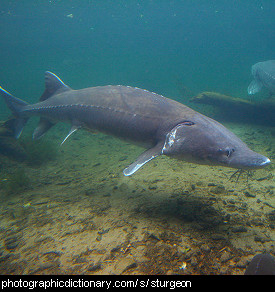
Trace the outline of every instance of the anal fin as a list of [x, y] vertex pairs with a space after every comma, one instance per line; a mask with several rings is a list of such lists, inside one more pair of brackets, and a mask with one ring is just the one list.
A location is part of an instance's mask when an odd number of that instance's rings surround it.
[[41, 117], [39, 122], [36, 128], [33, 133], [33, 139], [36, 140], [40, 139], [54, 124], [52, 122], [45, 118]]
[[162, 142], [160, 143], [159, 143], [155, 146], [154, 147], [147, 150], [140, 155], [135, 162], [134, 162], [126, 168], [124, 169], [123, 173], [125, 176], [129, 176], [133, 174], [134, 173], [145, 164], [158, 156], [162, 154], [163, 142]]

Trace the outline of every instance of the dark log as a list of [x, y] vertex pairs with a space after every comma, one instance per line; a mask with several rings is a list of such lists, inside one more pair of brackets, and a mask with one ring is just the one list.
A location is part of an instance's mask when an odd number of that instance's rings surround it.
[[214, 92], [203, 92], [198, 95], [190, 99], [191, 102], [210, 105], [221, 108], [220, 109], [225, 117], [239, 118], [241, 120], [256, 120], [261, 123], [267, 123], [270, 125], [275, 125], [275, 97], [273, 97], [257, 102], [247, 100], [235, 97], [233, 97]]

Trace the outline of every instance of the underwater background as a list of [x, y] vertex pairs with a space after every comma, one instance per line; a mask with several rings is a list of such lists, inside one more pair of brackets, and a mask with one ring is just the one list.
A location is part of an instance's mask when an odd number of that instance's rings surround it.
[[[69, 125], [58, 125], [41, 140], [36, 142], [31, 141], [31, 134], [37, 121], [34, 117], [27, 125], [18, 141], [0, 139], [0, 233], [0, 274], [9, 274], [242, 274], [253, 256], [264, 251], [274, 255], [275, 225], [274, 166], [256, 171], [250, 176], [242, 175], [237, 183], [229, 179], [235, 170], [190, 164], [166, 158], [161, 158], [147, 165], [131, 178], [123, 177], [122, 170], [134, 160], [143, 149], [101, 134], [95, 135], [78, 131], [63, 146], [59, 146], [69, 129]], [[249, 97], [246, 89], [252, 79], [251, 66], [260, 61], [274, 59], [275, 33], [275, 2], [271, 0], [225, 0], [215, 1], [173, 0], [149, 0], [145, 1], [125, 0], [38, 1], [0, 1], [0, 86], [15, 96], [32, 103], [37, 102], [44, 89], [44, 71], [52, 71], [73, 89], [102, 85], [117, 84], [140, 87], [179, 101], [223, 123], [254, 150], [274, 160], [275, 154], [275, 141], [274, 119], [250, 117], [247, 121], [241, 113], [226, 115], [227, 108], [222, 109], [191, 102], [191, 98], [204, 91], [211, 91], [255, 102], [269, 99], [266, 90]], [[0, 120], [4, 121], [11, 115], [2, 98], [0, 104]], [[6, 147], [10, 152], [2, 151]]]

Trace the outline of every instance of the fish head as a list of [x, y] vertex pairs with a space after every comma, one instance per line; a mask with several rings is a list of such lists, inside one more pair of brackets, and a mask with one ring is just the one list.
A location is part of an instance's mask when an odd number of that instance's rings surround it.
[[262, 168], [270, 164], [269, 158], [253, 151], [233, 133], [216, 121], [202, 115], [198, 115], [191, 120], [193, 121], [184, 121], [176, 125], [171, 131], [167, 133], [165, 142], [162, 150], [162, 154], [189, 162], [200, 164], [224, 166], [239, 169], [253, 169]]

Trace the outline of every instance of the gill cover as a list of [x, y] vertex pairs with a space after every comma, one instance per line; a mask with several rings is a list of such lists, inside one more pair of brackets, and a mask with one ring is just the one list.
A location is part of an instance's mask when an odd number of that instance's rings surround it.
[[180, 123], [173, 128], [166, 136], [166, 139], [162, 150], [162, 154], [170, 156], [177, 153], [180, 149], [183, 144], [185, 139], [184, 134], [184, 130], [186, 127], [194, 125], [194, 123], [190, 121], [185, 121], [181, 123]]

